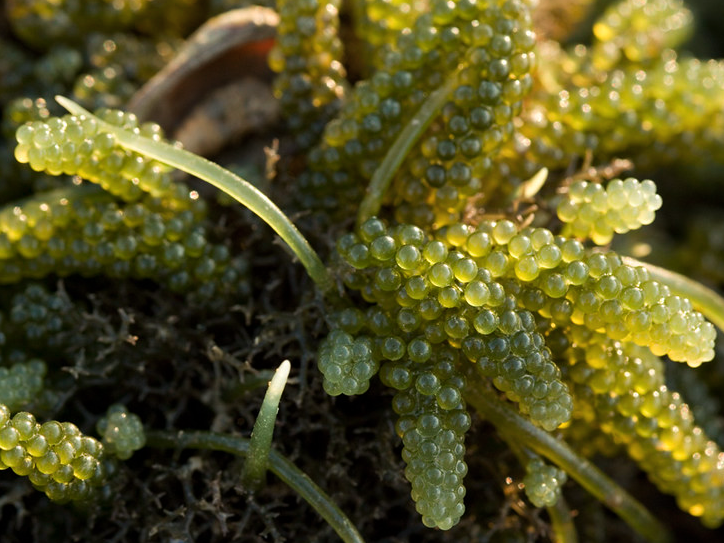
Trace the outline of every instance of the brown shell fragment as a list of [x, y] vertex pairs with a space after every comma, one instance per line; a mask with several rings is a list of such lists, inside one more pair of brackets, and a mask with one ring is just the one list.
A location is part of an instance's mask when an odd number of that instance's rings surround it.
[[273, 44], [279, 19], [275, 11], [263, 7], [255, 6], [230, 11], [210, 19], [191, 36], [176, 57], [137, 92], [129, 103], [129, 109], [142, 120], [158, 122], [168, 133], [174, 133], [190, 111], [216, 90], [236, 80], [252, 77], [261, 82], [271, 82], [273, 75], [267, 65], [267, 55]]

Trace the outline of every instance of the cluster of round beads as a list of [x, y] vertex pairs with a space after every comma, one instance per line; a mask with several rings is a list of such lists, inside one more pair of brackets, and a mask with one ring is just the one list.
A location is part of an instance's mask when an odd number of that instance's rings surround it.
[[623, 0], [615, 3], [609, 7], [593, 26], [593, 33], [596, 39], [592, 53], [594, 66], [598, 69], [603, 70], [611, 69], [624, 59], [631, 62], [642, 62], [657, 57], [663, 49], [676, 47], [691, 34], [693, 22], [691, 11], [686, 8], [681, 0], [650, 0], [643, 2], [636, 0]]
[[535, 458], [526, 463], [526, 474], [523, 480], [525, 488], [526, 495], [532, 504], [537, 507], [550, 507], [556, 504], [560, 496], [562, 487], [568, 479], [565, 471], [546, 463], [540, 458]]
[[97, 428], [107, 452], [122, 460], [130, 458], [134, 452], [142, 448], [146, 441], [144, 430], [140, 418], [127, 410], [125, 406], [119, 404], [115, 404], [108, 408], [107, 414], [98, 421]]
[[656, 192], [656, 185], [650, 180], [641, 181], [631, 178], [624, 180], [617, 179], [610, 181], [605, 188], [601, 184], [578, 181], [570, 185], [564, 199], [557, 206], [557, 217], [565, 223], [563, 235], [584, 240], [589, 238], [599, 245], [606, 245], [612, 240], [614, 233], [622, 234], [653, 222], [656, 210], [662, 206], [662, 199]]
[[274, 91], [279, 99], [290, 128], [296, 134], [298, 142], [304, 147], [311, 147], [318, 138], [326, 122], [335, 115], [345, 92], [345, 71], [340, 61], [342, 54], [342, 45], [337, 33], [339, 25], [339, 0], [280, 0], [277, 4], [280, 20], [277, 30], [278, 36], [274, 47], [269, 56], [270, 67], [279, 74], [274, 83]]
[[318, 366], [324, 377], [324, 388], [327, 393], [334, 396], [341, 394], [350, 395], [363, 394], [369, 387], [370, 379], [376, 374], [380, 363], [376, 360], [372, 340], [366, 336], [355, 337], [341, 330], [334, 330], [320, 343], [318, 358]]
[[[22, 163], [27, 163], [34, 171], [43, 171], [52, 175], [78, 175], [99, 185], [111, 193], [128, 201], [136, 201], [146, 193], [154, 197], [178, 200], [179, 205], [188, 200], [188, 189], [172, 181], [168, 169], [135, 153], [123, 149], [117, 144], [113, 135], [99, 129], [96, 120], [70, 115], [54, 117], [45, 122], [37, 121], [20, 126], [15, 134], [18, 144], [15, 150], [15, 158]], [[158, 125], [150, 123], [140, 125], [135, 115], [115, 110], [100, 110], [97, 115], [106, 122], [156, 140], [161, 139], [161, 130]]]
[[415, 387], [405, 391], [398, 392], [393, 399], [393, 409], [400, 416], [395, 427], [404, 445], [402, 456], [406, 463], [405, 476], [412, 485], [411, 495], [425, 525], [446, 530], [457, 524], [465, 510], [463, 500], [465, 493], [463, 479], [467, 472], [467, 466], [464, 460], [464, 437], [471, 422], [462, 400], [455, 409], [442, 409], [433, 396], [419, 393]]
[[45, 492], [48, 497], [54, 501], [75, 501], [87, 499], [92, 488], [104, 482], [106, 470], [102, 461], [104, 452], [103, 445], [94, 438], [84, 436], [76, 426], [68, 422], [62, 423], [53, 420], [40, 425], [32, 414], [20, 411], [13, 416], [7, 406], [0, 404], [0, 469], [12, 469], [16, 474], [28, 477], [33, 486]]
[[581, 350], [572, 354], [571, 378], [577, 383], [577, 396], [582, 408], [592, 413], [592, 420], [601, 430], [626, 447], [628, 453], [641, 467], [661, 491], [675, 496], [680, 508], [700, 518], [706, 526], [718, 526], [724, 519], [724, 452], [695, 424], [689, 406], [683, 402], [679, 394], [670, 390], [664, 383], [662, 361], [649, 351], [635, 345], [617, 342], [600, 334], [572, 330], [576, 337], [572, 342]]
[[26, 406], [40, 395], [44, 383], [44, 379], [47, 369], [45, 362], [38, 359], [32, 359], [25, 362], [18, 362], [8, 367], [4, 366], [0, 367], [0, 403], [6, 406], [10, 410], [16, 410]]
[[[486, 232], [475, 232], [462, 225], [452, 225], [438, 232], [438, 239], [428, 239], [418, 227], [401, 225], [389, 229], [379, 220], [374, 218], [365, 222], [356, 233], [343, 237], [338, 244], [339, 253], [350, 266], [346, 280], [348, 287], [359, 290], [366, 301], [377, 304], [368, 312], [366, 325], [372, 334], [381, 338], [381, 356], [395, 363], [382, 365], [382, 380], [395, 388], [404, 388], [396, 382], [410, 373], [409, 365], [417, 368], [430, 360], [431, 353], [445, 343], [460, 351], [510, 399], [519, 403], [521, 411], [546, 429], [554, 429], [571, 417], [572, 399], [540, 334], [535, 331], [535, 318], [531, 312], [518, 306], [516, 295], [522, 287], [504, 272], [509, 258], [504, 252], [491, 253], [494, 242]], [[497, 230], [501, 236], [508, 224]]]

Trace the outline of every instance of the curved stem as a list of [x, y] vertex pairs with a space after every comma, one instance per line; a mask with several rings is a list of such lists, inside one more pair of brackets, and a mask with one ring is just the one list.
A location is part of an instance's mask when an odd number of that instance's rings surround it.
[[453, 72], [444, 85], [432, 92], [399, 134], [371, 178], [367, 191], [358, 209], [357, 220], [357, 226], [361, 225], [367, 219], [378, 214], [385, 194], [395, 174], [413, 146], [443, 107], [458, 83], [457, 78], [460, 68]]
[[55, 96], [58, 103], [74, 115], [82, 115], [95, 120], [103, 131], [114, 135], [119, 145], [195, 176], [211, 184], [225, 192], [244, 205], [266, 222], [287, 244], [299, 259], [322, 292], [330, 290], [333, 284], [332, 277], [312, 247], [289, 219], [267, 196], [245, 180], [220, 166], [204, 158], [164, 142], [156, 141], [146, 138], [105, 122], [95, 116], [71, 100], [62, 96]]
[[563, 469], [584, 488], [618, 515], [637, 532], [652, 543], [670, 543], [671, 539], [667, 530], [644, 506], [608, 477], [589, 461], [579, 456], [564, 442], [557, 439], [551, 434], [535, 426], [489, 392], [481, 379], [470, 372], [465, 398], [477, 411], [505, 434], [545, 457]]
[[631, 257], [622, 257], [623, 262], [630, 266], [641, 266], [647, 269], [652, 278], [667, 285], [674, 294], [688, 298], [695, 309], [699, 311], [716, 326], [724, 332], [724, 299], [716, 292], [700, 283], [675, 272], [644, 262], [639, 261]]
[[242, 482], [252, 490], [258, 490], [262, 486], [267, 469], [276, 418], [279, 408], [279, 404], [290, 370], [290, 362], [285, 359], [276, 371], [270, 382], [252, 431], [247, 458], [242, 474]]
[[[364, 543], [364, 540], [352, 523], [336, 505], [331, 498], [304, 473], [285, 457], [272, 449], [269, 454], [269, 469], [295, 491], [325, 519], [345, 543]], [[147, 445], [152, 447], [181, 449], [188, 448], [212, 450], [226, 452], [239, 456], [248, 456], [250, 447], [249, 440], [241, 437], [202, 431], [183, 432], [155, 431], [146, 431]]]

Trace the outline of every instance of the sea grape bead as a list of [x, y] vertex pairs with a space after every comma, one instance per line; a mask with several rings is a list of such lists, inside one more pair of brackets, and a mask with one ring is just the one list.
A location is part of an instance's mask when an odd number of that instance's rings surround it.
[[[103, 443], [108, 451], [123, 460], [128, 459], [137, 450], [141, 449], [145, 444], [145, 436], [140, 418], [136, 415], [128, 412], [124, 405], [114, 404], [108, 409], [106, 417], [101, 418], [97, 424], [98, 432], [102, 435]], [[89, 472], [91, 467], [95, 470], [95, 465], [87, 462]]]

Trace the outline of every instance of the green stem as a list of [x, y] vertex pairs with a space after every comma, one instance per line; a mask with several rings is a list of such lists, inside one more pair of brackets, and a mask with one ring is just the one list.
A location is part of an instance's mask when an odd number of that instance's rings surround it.
[[467, 401], [484, 417], [505, 434], [545, 457], [563, 469], [584, 488], [618, 515], [637, 532], [652, 543], [670, 543], [671, 539], [666, 529], [647, 509], [588, 460], [579, 456], [564, 442], [534, 425], [488, 391], [482, 380], [474, 374], [470, 373], [465, 396]]
[[687, 298], [691, 301], [694, 308], [699, 311], [716, 326], [724, 332], [724, 299], [716, 292], [698, 282], [672, 271], [628, 257], [622, 257], [623, 262], [630, 266], [641, 266], [647, 269], [652, 278], [667, 285], [674, 294]]
[[460, 68], [453, 72], [444, 85], [432, 92], [409, 122], [405, 126], [389, 149], [381, 163], [372, 176], [367, 191], [358, 209], [357, 222], [358, 226], [369, 218], [378, 214], [385, 194], [395, 174], [413, 146], [447, 102], [450, 95], [457, 86], [457, 78]]
[[[336, 505], [331, 498], [304, 473], [285, 457], [272, 449], [269, 454], [269, 469], [291, 488], [295, 491], [325, 519], [345, 543], [364, 543], [364, 540], [352, 523]], [[147, 431], [147, 446], [159, 448], [168, 448], [181, 449], [188, 448], [221, 451], [240, 456], [248, 456], [250, 447], [250, 440], [240, 437], [201, 431], [184, 432], [160, 431]]]
[[550, 520], [553, 533], [552, 540], [555, 543], [578, 543], [578, 537], [574, 522], [573, 517], [565, 499], [561, 496], [555, 504], [547, 509]]
[[151, 140], [100, 120], [75, 102], [62, 96], [55, 96], [58, 103], [74, 115], [82, 115], [95, 120], [103, 131], [114, 135], [118, 143], [125, 148], [136, 152], [195, 176], [217, 187], [244, 205], [266, 222], [288, 245], [299, 259], [322, 292], [330, 290], [333, 284], [332, 277], [312, 247], [289, 219], [267, 196], [245, 180], [220, 166], [204, 158], [164, 142]]
[[242, 480], [247, 487], [252, 490], [257, 490], [262, 487], [267, 468], [273, 433], [280, 400], [290, 371], [290, 362], [285, 359], [276, 371], [270, 382], [252, 431], [247, 459], [242, 474]]

